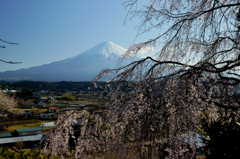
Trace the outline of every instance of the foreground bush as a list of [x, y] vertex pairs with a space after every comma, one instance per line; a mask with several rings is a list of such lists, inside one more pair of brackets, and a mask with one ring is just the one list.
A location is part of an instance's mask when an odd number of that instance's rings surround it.
[[210, 122], [210, 123], [205, 125], [205, 130], [208, 135], [210, 140], [207, 143], [208, 159], [218, 159], [222, 158], [227, 159], [235, 159], [239, 158], [240, 146], [240, 141], [239, 143], [240, 135], [240, 124], [238, 123], [239, 119], [235, 117], [238, 116], [234, 114], [234, 115], [222, 117], [215, 121]]
[[44, 154], [39, 151], [40, 150], [23, 149], [7, 148], [1, 147], [0, 150], [0, 159], [57, 159], [56, 157], [52, 157], [49, 155]]

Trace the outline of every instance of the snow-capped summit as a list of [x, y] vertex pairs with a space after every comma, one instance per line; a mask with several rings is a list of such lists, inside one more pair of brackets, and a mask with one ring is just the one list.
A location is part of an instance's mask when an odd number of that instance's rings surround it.
[[116, 68], [126, 64], [134, 60], [135, 59], [124, 59], [123, 56], [126, 51], [126, 49], [110, 41], [108, 41], [99, 44], [96, 46], [74, 57], [44, 65], [13, 71], [7, 71], [0, 74], [0, 80], [23, 80], [46, 81], [86, 81], [93, 80], [99, 72], [105, 69]]
[[99, 54], [106, 56], [104, 57], [108, 57], [114, 55], [122, 56], [122, 55], [128, 50], [124, 48], [119, 45], [116, 44], [111, 41], [107, 41], [102, 43], [101, 43], [96, 46], [90, 50], [92, 51], [91, 52], [96, 54], [97, 53], [101, 53]]

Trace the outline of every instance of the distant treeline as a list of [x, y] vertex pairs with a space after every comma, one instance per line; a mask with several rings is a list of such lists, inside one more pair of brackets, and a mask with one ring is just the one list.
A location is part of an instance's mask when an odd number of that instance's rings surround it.
[[19, 90], [26, 89], [34, 91], [46, 90], [51, 91], [109, 91], [116, 88], [121, 85], [122, 90], [126, 91], [133, 88], [134, 87], [134, 83], [132, 82], [127, 82], [125, 81], [108, 83], [106, 82], [92, 82], [88, 81], [80, 82], [64, 82], [66, 81], [60, 82], [55, 82], [27, 81], [12, 82], [0, 81], [0, 88], [3, 89], [14, 89]]

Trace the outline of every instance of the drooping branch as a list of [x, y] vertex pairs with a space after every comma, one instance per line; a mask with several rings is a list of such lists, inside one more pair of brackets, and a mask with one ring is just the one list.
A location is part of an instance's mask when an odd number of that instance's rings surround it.
[[[144, 42], [135, 45], [128, 50], [126, 54], [136, 53], [146, 46], [152, 45], [156, 45], [159, 40], [160, 44], [158, 45], [159, 53], [154, 59], [149, 57], [145, 58], [121, 68], [112, 70], [108, 70], [104, 73], [114, 71], [119, 73], [115, 79], [122, 77], [127, 77], [133, 73], [139, 66], [151, 60], [152, 65], [143, 70], [145, 79], [153, 76], [158, 77], [167, 75], [166, 73], [158, 74], [161, 72], [166, 72], [167, 69], [172, 75], [180, 70], [178, 69], [191, 70], [189, 69], [216, 74], [222, 74], [218, 76], [221, 80], [230, 72], [236, 73], [236, 68], [240, 67], [240, 62], [238, 58], [240, 55], [238, 34], [240, 33], [237, 25], [238, 21], [238, 16], [240, 4], [238, 0], [227, 1], [223, 0], [218, 0], [196, 1], [187, 0], [171, 1], [163, 0], [149, 1], [144, 3], [146, 5], [137, 5], [142, 3], [140, 0], [126, 0], [125, 6], [136, 15], [143, 17], [143, 26], [148, 33], [153, 29], [160, 30], [158, 35]], [[198, 57], [194, 63], [192, 57]], [[138, 9], [138, 6], [145, 6], [143, 8]], [[239, 78], [237, 76], [230, 78]], [[165, 69], [162, 68], [164, 64]]]
[[0, 58], [0, 62], [2, 62], [10, 64], [21, 64], [23, 62], [10, 61], [5, 60], [1, 59]]
[[7, 41], [0, 38], [0, 42], [12, 45], [18, 45], [18, 43]]
[[[5, 48], [7, 47], [3, 44], [14, 45], [18, 45], [18, 43], [7, 41], [0, 38], [0, 44], [1, 42], [0, 47], [1, 48]], [[11, 64], [20, 64], [23, 62], [12, 61], [1, 59], [0, 58], [0, 62]]]

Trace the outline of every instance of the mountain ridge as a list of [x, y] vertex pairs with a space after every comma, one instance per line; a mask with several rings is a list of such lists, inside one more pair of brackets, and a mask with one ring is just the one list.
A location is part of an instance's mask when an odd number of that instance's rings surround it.
[[124, 59], [124, 53], [128, 50], [115, 43], [108, 41], [99, 44], [73, 57], [68, 58], [63, 60], [52, 62], [48, 64], [43, 64], [43, 65], [20, 69], [15, 71], [10, 71], [0, 72], [0, 80], [13, 81], [29, 80], [32, 81], [89, 81], [94, 79], [98, 73], [105, 69], [116, 68], [129, 63], [134, 60], [134, 58], [130, 59]]

